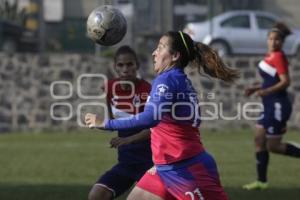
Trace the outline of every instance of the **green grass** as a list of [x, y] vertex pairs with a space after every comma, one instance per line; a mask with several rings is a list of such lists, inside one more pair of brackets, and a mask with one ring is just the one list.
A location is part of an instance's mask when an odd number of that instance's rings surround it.
[[[113, 135], [106, 134], [102, 134], [98, 131], [88, 131], [79, 133], [54, 133], [32, 134], [20, 133], [0, 135], [0, 200], [82, 200], [87, 199], [88, 191], [99, 175], [111, 167], [116, 161], [116, 153], [114, 149], [110, 149], [108, 142]], [[278, 200], [292, 200], [299, 199], [300, 195], [300, 159], [296, 159], [283, 156], [271, 155], [269, 173], [270, 189], [266, 191], [257, 191], [251, 192], [242, 190], [240, 186], [255, 179], [255, 165], [252, 142], [253, 140], [250, 130], [215, 132], [203, 131], [202, 135], [205, 146], [210, 153], [213, 154], [217, 161], [222, 181], [226, 191], [232, 200], [263, 200], [267, 199]], [[300, 134], [292, 132], [285, 136], [285, 140], [292, 140], [300, 142]], [[121, 197], [117, 200], [125, 199], [125, 197]]]

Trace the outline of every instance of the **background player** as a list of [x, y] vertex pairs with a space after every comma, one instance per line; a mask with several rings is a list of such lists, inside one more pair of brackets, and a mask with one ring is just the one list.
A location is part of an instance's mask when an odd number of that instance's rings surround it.
[[[109, 200], [122, 194], [130, 188], [145, 172], [147, 170], [153, 166], [150, 145], [150, 131], [146, 129], [140, 133], [141, 129], [133, 129], [129, 131], [118, 131], [118, 137], [111, 139], [111, 146], [118, 148], [118, 163], [103, 175], [99, 179], [92, 188], [89, 194], [89, 200]], [[139, 64], [136, 54], [129, 46], [121, 46], [116, 52], [114, 60], [114, 67], [119, 77], [120, 78], [109, 80], [106, 87], [107, 99], [107, 104], [111, 114], [111, 117], [118, 118], [127, 117], [142, 111], [151, 87], [151, 85], [145, 81], [136, 77]]]
[[262, 98], [264, 109], [261, 119], [257, 123], [255, 135], [255, 147], [257, 171], [257, 181], [243, 186], [243, 188], [250, 190], [255, 189], [265, 189], [268, 187], [267, 180], [267, 170], [269, 159], [269, 152], [296, 157], [300, 157], [300, 148], [299, 148], [292, 144], [282, 142], [282, 137], [286, 130], [286, 124], [292, 112], [292, 106], [288, 97], [287, 90], [290, 83], [290, 79], [288, 71], [288, 62], [282, 49], [285, 39], [291, 32], [286, 25], [282, 23], [278, 23], [270, 30], [267, 41], [268, 47], [268, 52], [263, 61], [259, 63], [258, 69], [263, 81], [262, 85], [252, 87], [245, 90], [245, 94], [249, 96], [255, 93]]

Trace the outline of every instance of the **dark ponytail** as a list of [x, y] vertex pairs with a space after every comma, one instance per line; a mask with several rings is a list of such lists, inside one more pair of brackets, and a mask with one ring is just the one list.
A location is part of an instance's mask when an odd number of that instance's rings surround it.
[[194, 44], [194, 48], [195, 58], [192, 62], [193, 66], [196, 66], [200, 74], [202, 71], [212, 77], [223, 80], [223, 81], [231, 83], [234, 82], [235, 79], [239, 78], [239, 71], [230, 68], [226, 66], [226, 65], [219, 56], [216, 51], [213, 50], [213, 49], [206, 45], [200, 42], [198, 42]]
[[199, 74], [203, 72], [208, 75], [215, 78], [220, 79], [226, 82], [234, 82], [235, 79], [239, 78], [239, 72], [236, 70], [227, 67], [225, 64], [215, 51], [208, 46], [200, 42], [194, 42], [188, 34], [180, 32], [170, 31], [163, 35], [170, 37], [171, 44], [170, 49], [170, 53], [173, 54], [176, 52], [180, 52], [180, 57], [177, 64], [184, 69], [190, 62], [194, 67], [197, 67]]
[[293, 33], [291, 31], [283, 22], [278, 22], [276, 23], [275, 23], [269, 32], [269, 33], [274, 32], [278, 33], [283, 41], [284, 41], [287, 36]]

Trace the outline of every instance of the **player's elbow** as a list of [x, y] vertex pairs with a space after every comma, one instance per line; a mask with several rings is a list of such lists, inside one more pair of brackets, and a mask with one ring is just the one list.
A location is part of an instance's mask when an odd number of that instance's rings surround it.
[[159, 122], [159, 120], [151, 119], [145, 119], [147, 120], [143, 120], [142, 127], [147, 128], [151, 128], [156, 126]]
[[285, 84], [285, 86], [286, 88], [290, 86], [290, 80], [287, 80]]
[[290, 79], [288, 78], [281, 80], [281, 82], [282, 88], [287, 89], [285, 88], [289, 87], [290, 83]]

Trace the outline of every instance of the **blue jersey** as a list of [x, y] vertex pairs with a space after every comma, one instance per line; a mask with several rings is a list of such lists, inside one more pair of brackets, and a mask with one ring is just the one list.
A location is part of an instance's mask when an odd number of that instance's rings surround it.
[[[107, 121], [105, 128], [111, 130], [120, 130], [141, 129], [150, 128], [155, 126], [159, 123], [161, 119], [169, 120], [177, 123], [184, 124], [190, 124], [194, 127], [198, 127], [200, 124], [200, 109], [198, 105], [198, 101], [197, 94], [192, 85], [191, 82], [184, 73], [182, 69], [174, 67], [169, 70], [162, 73], [153, 81], [150, 96], [147, 101], [144, 111], [138, 114], [124, 118], [120, 120], [111, 120]], [[177, 103], [175, 106], [172, 104]]]
[[177, 67], [174, 67], [169, 70], [163, 72], [157, 76], [152, 85], [150, 96], [145, 106], [144, 112], [138, 114], [131, 117], [124, 118], [121, 120], [109, 120], [106, 124], [104, 128], [114, 130], [125, 130], [151, 128], [151, 143], [153, 158], [155, 164], [164, 164], [179, 161], [196, 155], [205, 150], [204, 149], [200, 141], [199, 132], [198, 128], [200, 124], [200, 109], [198, 103], [197, 94], [192, 86], [191, 82], [181, 68]]

